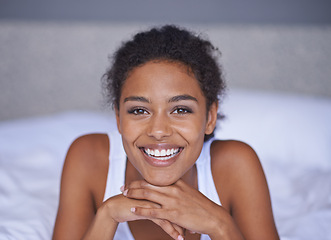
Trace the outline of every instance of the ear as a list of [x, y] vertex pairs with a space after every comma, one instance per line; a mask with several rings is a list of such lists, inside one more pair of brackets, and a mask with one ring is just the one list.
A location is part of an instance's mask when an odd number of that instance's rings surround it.
[[205, 130], [205, 134], [208, 135], [212, 133], [215, 128], [217, 120], [218, 104], [219, 103], [215, 102], [213, 103], [212, 103], [209, 109], [207, 117], [207, 122]]
[[115, 114], [116, 118], [117, 128], [120, 134], [121, 134], [120, 123], [119, 114], [119, 110], [116, 106], [115, 108]]

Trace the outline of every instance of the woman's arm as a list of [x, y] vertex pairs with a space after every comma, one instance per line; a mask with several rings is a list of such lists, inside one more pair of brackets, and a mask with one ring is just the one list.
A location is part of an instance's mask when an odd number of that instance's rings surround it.
[[[121, 194], [110, 198], [103, 203], [104, 192], [106, 184], [108, 170], [109, 142], [107, 135], [94, 134], [81, 137], [74, 141], [69, 150], [64, 164], [61, 182], [60, 200], [57, 217], [53, 234], [53, 240], [63, 240], [68, 239], [72, 240], [79, 239], [91, 239], [95, 240], [100, 239], [113, 239], [115, 233], [119, 222], [131, 221], [146, 218], [133, 214], [130, 210], [132, 205], [145, 208], [160, 208], [159, 204], [143, 200], [128, 199]], [[175, 239], [182, 233], [181, 229], [167, 221], [156, 219], [150, 219], [163, 228], [169, 235]]]
[[261, 165], [254, 151], [247, 145], [243, 143], [232, 141], [213, 143], [212, 152], [212, 173], [217, 190], [223, 205], [219, 206], [191, 187], [181, 180], [170, 186], [164, 187], [158, 187], [151, 185], [144, 181], [136, 181], [126, 186], [125, 196], [134, 199], [145, 199], [160, 204], [160, 209], [153, 208], [149, 209], [138, 207], [134, 207], [134, 213], [139, 216], [151, 218], [165, 219], [193, 232], [208, 234], [213, 239], [244, 239], [248, 240], [269, 239], [279, 239], [273, 218], [268, 188]]
[[68, 151], [64, 165], [62, 175], [61, 182], [60, 199], [57, 217], [53, 234], [53, 239], [81, 239], [89, 227], [96, 214], [97, 204], [102, 203], [102, 200], [106, 181], [108, 165], [108, 156], [109, 151], [108, 138], [104, 135], [95, 134], [93, 135], [87, 135], [79, 138], [73, 142]]
[[244, 143], [236, 141], [219, 141], [213, 143], [211, 148], [212, 162], [212, 171], [215, 184], [222, 203], [230, 214], [246, 240], [252, 239], [256, 240], [263, 239], [279, 239], [273, 216], [269, 192], [265, 176], [261, 165], [257, 155], [251, 147]]

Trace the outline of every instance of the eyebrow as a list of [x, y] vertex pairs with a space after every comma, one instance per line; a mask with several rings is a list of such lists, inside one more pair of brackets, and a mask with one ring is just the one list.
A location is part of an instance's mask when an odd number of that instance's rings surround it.
[[124, 102], [131, 101], [136, 101], [150, 103], [150, 102], [147, 98], [140, 96], [131, 96], [126, 98], [125, 97]]
[[170, 103], [171, 102], [176, 102], [184, 100], [192, 100], [196, 102], [198, 102], [197, 98], [194, 97], [190, 95], [185, 94], [183, 95], [178, 95], [171, 98], [170, 98], [168, 102]]
[[[185, 100], [189, 100], [193, 101], [198, 102], [197, 98], [196, 98], [192, 96], [187, 94], [182, 94], [184, 95], [178, 95], [171, 97], [168, 101], [169, 103], [174, 102], [182, 101]], [[144, 97], [140, 96], [129, 96], [124, 99], [124, 102], [133, 101], [143, 102], [147, 103], [151, 103], [152, 102], [148, 99]]]

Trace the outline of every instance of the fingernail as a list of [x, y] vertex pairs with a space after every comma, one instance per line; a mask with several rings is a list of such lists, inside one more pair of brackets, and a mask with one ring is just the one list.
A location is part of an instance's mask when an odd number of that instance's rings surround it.
[[136, 209], [134, 207], [129, 210], [134, 213]]
[[184, 239], [180, 234], [177, 239], [180, 240], [184, 240]]
[[125, 191], [124, 189], [123, 195], [126, 196], [127, 196], [128, 190], [127, 188]]
[[120, 191], [123, 192], [124, 190], [125, 185], [124, 185], [120, 187]]

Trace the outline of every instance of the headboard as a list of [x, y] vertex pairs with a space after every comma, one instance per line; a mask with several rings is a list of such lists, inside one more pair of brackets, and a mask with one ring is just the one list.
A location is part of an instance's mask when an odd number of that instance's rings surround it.
[[[108, 57], [120, 44], [124, 40], [129, 38], [138, 31], [146, 29], [153, 24], [131, 23], [133, 24], [80, 22], [34, 22], [0, 21], [0, 120], [8, 120], [12, 119], [52, 113], [69, 110], [103, 110], [103, 101], [100, 80], [109, 64]], [[229, 88], [244, 88], [261, 89], [331, 97], [331, 44], [331, 27], [319, 26], [229, 25], [183, 25], [206, 36], [223, 52], [221, 60]]]

